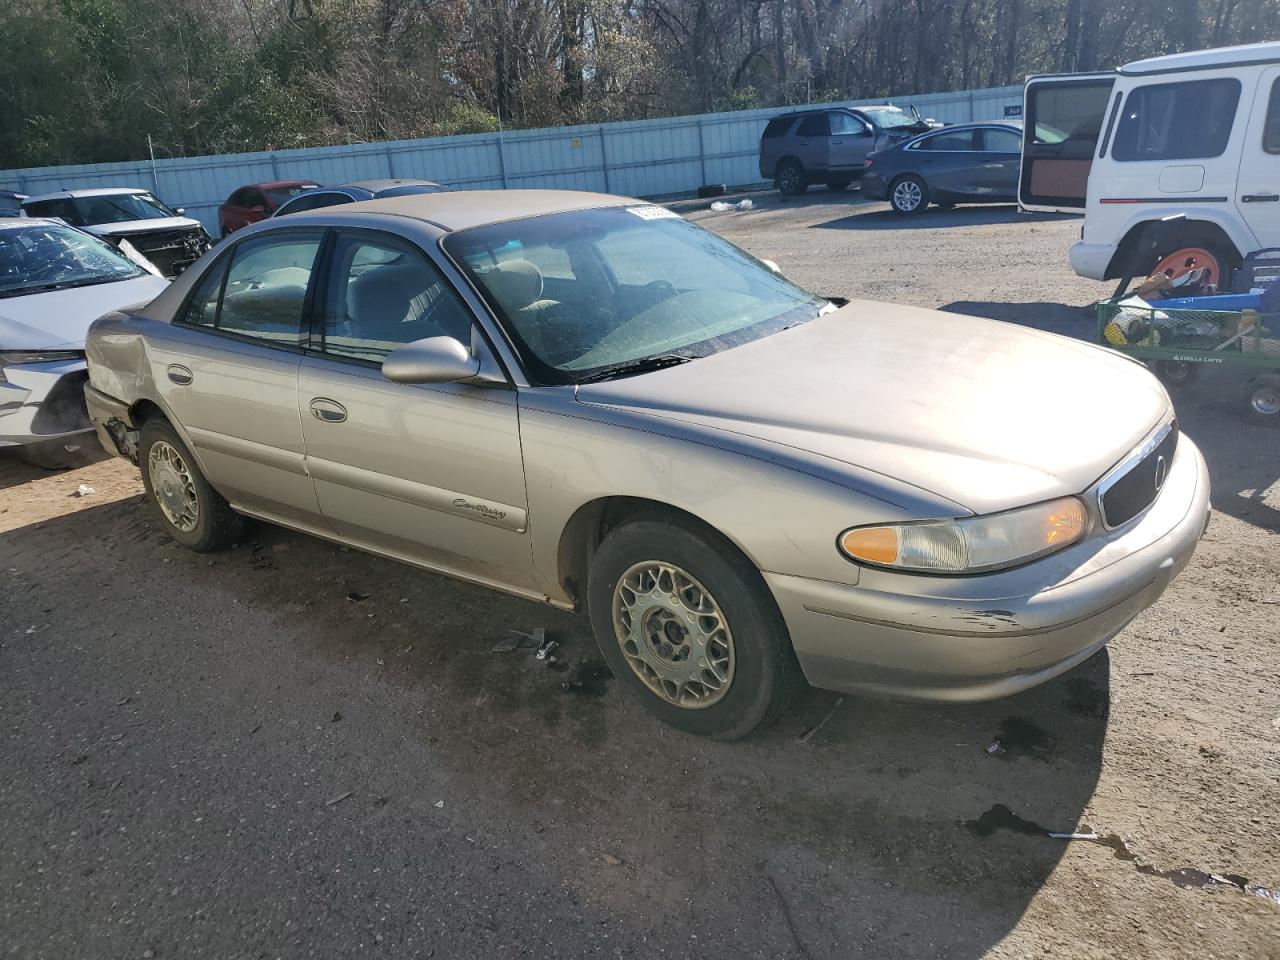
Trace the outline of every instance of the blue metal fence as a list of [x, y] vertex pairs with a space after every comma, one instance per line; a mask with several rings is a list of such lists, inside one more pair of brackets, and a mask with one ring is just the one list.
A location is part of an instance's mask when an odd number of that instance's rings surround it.
[[[0, 187], [33, 195], [65, 189], [117, 186], [147, 187], [172, 206], [180, 206], [216, 233], [218, 205], [238, 186], [261, 181], [310, 178], [325, 184], [386, 177], [435, 179], [456, 189], [488, 189], [528, 187], [590, 190], [641, 197], [673, 195], [713, 182], [745, 187], [760, 182], [757, 159], [760, 132], [769, 118], [780, 113], [779, 107], [658, 119], [399, 141], [212, 156], [129, 162], [0, 170]], [[901, 105], [915, 105], [922, 115], [948, 122], [1000, 119], [1008, 108], [1021, 104], [1022, 87], [1012, 86], [889, 99]], [[851, 100], [842, 102], [853, 106], [885, 100]]]

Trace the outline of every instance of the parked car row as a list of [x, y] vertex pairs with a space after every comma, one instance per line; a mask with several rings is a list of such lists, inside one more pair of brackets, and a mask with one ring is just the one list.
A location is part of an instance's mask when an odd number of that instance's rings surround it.
[[437, 182], [427, 180], [388, 178], [323, 187], [311, 181], [278, 181], [247, 185], [236, 190], [219, 208], [220, 233], [224, 238], [234, 231], [272, 216], [286, 215], [335, 205], [385, 197], [441, 192], [447, 188]]

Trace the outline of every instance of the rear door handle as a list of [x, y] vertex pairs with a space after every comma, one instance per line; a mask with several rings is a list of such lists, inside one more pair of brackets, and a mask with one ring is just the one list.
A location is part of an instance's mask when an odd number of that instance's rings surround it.
[[348, 415], [346, 408], [335, 401], [325, 398], [314, 398], [309, 405], [309, 409], [315, 418], [324, 422], [337, 423], [345, 421]]
[[190, 385], [193, 381], [193, 375], [190, 369], [180, 364], [170, 364], [167, 368], [167, 375], [169, 380], [175, 384], [180, 385]]
[[1250, 194], [1241, 196], [1241, 202], [1245, 203], [1258, 202], [1280, 202], [1280, 194]]

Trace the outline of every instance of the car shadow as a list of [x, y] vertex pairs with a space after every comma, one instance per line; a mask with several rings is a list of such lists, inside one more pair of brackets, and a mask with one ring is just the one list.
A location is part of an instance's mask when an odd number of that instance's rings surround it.
[[911, 216], [898, 215], [885, 203], [865, 202], [870, 206], [874, 203], [874, 208], [829, 221], [809, 225], [809, 229], [862, 230], [917, 230], [1033, 222], [1048, 222], [1074, 218], [1075, 214], [1019, 213], [1017, 205], [1003, 204], [981, 205], [963, 205], [949, 209], [933, 206], [923, 213]]
[[[972, 705], [888, 702], [807, 690], [776, 724], [732, 745], [691, 737], [659, 724], [624, 691], [600, 660], [585, 617], [504, 596], [266, 524], [255, 524], [237, 548], [212, 555], [193, 555], [169, 541], [141, 497], [0, 534], [0, 551], [24, 578], [23, 607], [42, 612], [36, 636], [83, 636], [107, 647], [81, 682], [125, 691], [144, 690], [164, 724], [147, 725], [148, 749], [98, 757], [93, 776], [147, 785], [135, 798], [140, 818], [182, 805], [184, 785], [171, 775], [173, 758], [207, 750], [233, 765], [206, 786], [205, 807], [235, 806], [238, 791], [283, 764], [310, 781], [359, 783], [382, 799], [345, 806], [340, 834], [308, 842], [339, 844], [382, 823], [383, 806], [425, 825], [443, 778], [488, 847], [521, 878], [521, 898], [572, 897], [595, 923], [680, 956], [694, 942], [716, 954], [834, 958], [869, 952], [948, 957], [981, 957], [1011, 932], [1069, 845], [1045, 831], [1074, 832], [1098, 782], [1110, 703], [1110, 665], [1105, 651], [1051, 683], [1002, 701]], [[304, 698], [322, 675], [351, 694], [350, 714], [369, 714], [368, 739], [349, 745], [336, 759], [301, 740], [260, 739], [297, 718], [271, 715], [283, 687]], [[440, 843], [425, 826], [397, 832], [397, 883], [419, 887]], [[124, 870], [146, 871], [148, 859], [187, 853], [190, 838], [157, 836], [109, 850]], [[276, 898], [272, 870], [239, 875], [223, 908]], [[537, 659], [531, 649], [494, 651], [500, 641], [539, 626], [558, 643], [553, 662]], [[128, 574], [130, 603], [121, 604], [102, 580], [105, 563]], [[292, 842], [284, 830], [260, 854], [272, 865]], [[73, 739], [60, 714], [37, 716], [56, 738]], [[229, 749], [224, 738], [258, 732], [257, 750]], [[163, 609], [184, 610], [173, 630], [153, 628]], [[207, 698], [221, 705], [216, 715], [202, 715], [196, 705]], [[84, 693], [59, 687], [58, 696], [82, 703]], [[172, 909], [189, 912], [199, 906], [179, 896]], [[235, 629], [213, 610], [235, 610]]]
[[90, 437], [91, 442], [84, 442], [79, 450], [73, 456], [67, 466], [45, 467], [28, 462], [13, 448], [0, 450], [0, 490], [16, 487], [40, 478], [56, 474], [65, 470], [88, 465], [106, 459], [107, 455], [94, 438]]
[[1045, 301], [1016, 303], [979, 301], [956, 301], [939, 307], [941, 311], [999, 320], [1076, 338], [1093, 341], [1096, 337], [1096, 316], [1093, 306], [1075, 306]]

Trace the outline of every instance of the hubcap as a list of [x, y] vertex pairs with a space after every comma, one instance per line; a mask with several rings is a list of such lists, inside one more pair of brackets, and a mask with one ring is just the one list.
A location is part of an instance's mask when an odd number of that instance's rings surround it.
[[701, 583], [679, 567], [659, 561], [646, 561], [629, 568], [614, 589], [613, 614], [616, 639], [631, 669], [653, 692], [671, 704], [688, 709], [701, 709], [715, 704], [728, 692], [734, 676], [734, 646], [728, 624], [717, 602]]
[[919, 186], [913, 181], [903, 181], [896, 186], [893, 193], [894, 205], [904, 211], [913, 211], [919, 206], [922, 196]]
[[780, 186], [785, 190], [789, 190], [793, 188], [798, 184], [799, 176], [795, 168], [791, 166], [783, 167], [783, 169], [780, 174]]
[[1251, 398], [1251, 405], [1257, 413], [1267, 416], [1273, 416], [1280, 412], [1280, 389], [1269, 387], [1262, 387], [1254, 392]]
[[158, 441], [151, 446], [148, 458], [148, 469], [152, 489], [157, 503], [169, 522], [180, 531], [187, 532], [194, 530], [198, 522], [198, 501], [193, 480], [185, 461], [174, 447], [165, 441]]

